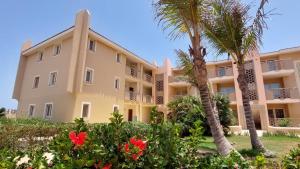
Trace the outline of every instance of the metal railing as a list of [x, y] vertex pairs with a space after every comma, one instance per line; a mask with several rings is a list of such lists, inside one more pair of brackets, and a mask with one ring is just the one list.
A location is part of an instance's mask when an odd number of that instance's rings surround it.
[[293, 69], [293, 61], [291, 60], [273, 60], [271, 61], [265, 61], [261, 62], [262, 72], [276, 71], [280, 70]]
[[208, 72], [208, 77], [211, 78], [221, 77], [228, 76], [233, 76], [233, 68], [231, 67], [219, 67], [214, 71]]
[[276, 88], [272, 89], [266, 89], [266, 96], [267, 100], [280, 99], [285, 99], [289, 98], [294, 99], [298, 99], [299, 97], [299, 93], [297, 88]]
[[143, 103], [149, 103], [150, 104], [155, 103], [153, 101], [153, 97], [150, 95], [143, 95], [142, 99]]
[[288, 118], [290, 117], [286, 118], [270, 118], [269, 116], [269, 121], [271, 126], [278, 127], [300, 127], [300, 118]]
[[138, 70], [136, 70], [138, 69], [133, 67], [127, 66], [126, 67], [126, 71], [125, 69], [126, 74], [132, 77], [137, 78], [138, 78], [139, 74]]
[[139, 94], [135, 92], [127, 91], [125, 93], [125, 100], [130, 101], [138, 101], [139, 97]]
[[152, 75], [145, 73], [143, 75], [143, 80], [150, 83], [153, 83], [153, 79]]
[[176, 82], [174, 83], [179, 82], [188, 82], [188, 77], [186, 76], [169, 76], [168, 79], [169, 83], [171, 83]]
[[221, 94], [227, 97], [228, 97], [229, 101], [236, 101], [236, 94], [234, 92], [230, 93], [218, 92]]
[[187, 96], [189, 94], [175, 94], [177, 95], [172, 95], [170, 100], [174, 100], [184, 96]]

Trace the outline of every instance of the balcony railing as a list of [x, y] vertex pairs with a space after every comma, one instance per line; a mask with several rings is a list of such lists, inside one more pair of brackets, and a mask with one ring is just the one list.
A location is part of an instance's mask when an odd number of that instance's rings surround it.
[[261, 62], [262, 70], [262, 72], [276, 71], [281, 70], [293, 69], [293, 61], [291, 60], [276, 60], [272, 61], [269, 61]]
[[171, 98], [171, 100], [174, 100], [184, 96], [187, 96], [189, 94], [175, 94], [177, 95], [172, 95]]
[[137, 68], [132, 67], [128, 66], [126, 66], [126, 71], [125, 69], [126, 75], [128, 75], [132, 77], [137, 78], [139, 74], [139, 73], [137, 69]]
[[294, 99], [298, 99], [299, 97], [299, 93], [297, 88], [276, 88], [272, 89], [266, 89], [266, 96], [267, 100], [280, 99], [288, 99], [286, 98]]
[[171, 83], [176, 82], [174, 83], [179, 82], [188, 82], [188, 77], [184, 76], [169, 76], [168, 79], [169, 83]]
[[234, 93], [226, 93], [220, 92], [220, 94], [221, 94], [228, 97], [229, 101], [236, 101], [236, 94]]
[[130, 101], [138, 101], [139, 97], [139, 94], [135, 92], [127, 91], [125, 93], [125, 100]]
[[220, 68], [217, 68], [216, 71], [210, 72], [208, 72], [208, 77], [211, 78], [221, 77], [228, 76], [233, 76], [233, 71], [232, 67], [224, 67]]
[[271, 126], [278, 127], [300, 127], [300, 118], [270, 118], [269, 116], [269, 121]]
[[143, 95], [142, 102], [143, 100], [143, 103], [153, 104], [154, 103], [153, 98], [151, 95]]
[[143, 75], [143, 80], [150, 83], [153, 83], [153, 79], [152, 75], [145, 73]]

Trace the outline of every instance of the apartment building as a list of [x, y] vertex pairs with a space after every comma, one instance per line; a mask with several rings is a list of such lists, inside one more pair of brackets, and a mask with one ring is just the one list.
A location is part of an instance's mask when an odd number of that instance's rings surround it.
[[[112, 112], [118, 109], [124, 116], [125, 120], [134, 121], [149, 122], [151, 107], [156, 106], [166, 117], [168, 113], [167, 104], [171, 100], [184, 95], [199, 95], [198, 90], [189, 83], [183, 73], [182, 69], [173, 67], [167, 58], [161, 67], [150, 63], [98, 33], [90, 28], [90, 15], [88, 11], [84, 10], [78, 13], [73, 26], [33, 46], [30, 41], [25, 42], [21, 50], [19, 64], [13, 96], [18, 102], [17, 117], [38, 117], [58, 121], [70, 122], [76, 118], [82, 117], [89, 122], [108, 122]], [[257, 129], [272, 131], [300, 131], [300, 100], [299, 91], [300, 83], [299, 79], [300, 65], [300, 47], [262, 54], [254, 53], [247, 57], [246, 71], [254, 120]], [[231, 109], [235, 112], [237, 120], [236, 126], [232, 126], [232, 130], [238, 131], [246, 128], [245, 118], [243, 114], [242, 98], [237, 81], [237, 67], [231, 60], [220, 61], [207, 63], [209, 82], [213, 93], [220, 93], [229, 97]]]

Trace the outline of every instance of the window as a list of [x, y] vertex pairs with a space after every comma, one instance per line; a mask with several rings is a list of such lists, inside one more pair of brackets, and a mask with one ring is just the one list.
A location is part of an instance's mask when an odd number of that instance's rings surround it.
[[221, 87], [220, 89], [220, 93], [225, 95], [230, 94], [235, 92], [235, 88], [233, 87]]
[[116, 54], [116, 59], [117, 63], [121, 63], [121, 54], [119, 53]]
[[95, 51], [96, 47], [96, 42], [94, 40], [90, 40], [89, 43], [89, 50], [91, 51]]
[[82, 108], [81, 117], [84, 118], [88, 118], [90, 113], [90, 103], [84, 103], [82, 104]]
[[53, 55], [55, 56], [60, 54], [61, 49], [61, 45], [55, 45], [53, 49]]
[[46, 103], [45, 106], [45, 113], [44, 111], [45, 115], [45, 118], [48, 118], [52, 116], [53, 104], [51, 103]]
[[85, 81], [87, 83], [92, 84], [93, 82], [93, 74], [94, 70], [90, 68], [86, 68]]
[[156, 90], [159, 91], [163, 91], [164, 87], [164, 81], [162, 80], [158, 80], [160, 81], [156, 81]]
[[113, 112], [118, 112], [119, 110], [119, 105], [113, 105]]
[[114, 85], [115, 89], [119, 89], [120, 87], [120, 82], [119, 78], [116, 78], [115, 80], [115, 84]]
[[35, 110], [35, 105], [34, 104], [30, 104], [29, 107], [28, 112], [28, 114], [31, 118], [34, 114]]
[[56, 84], [57, 78], [57, 72], [50, 72], [49, 80], [48, 85], [50, 86], [54, 86]]
[[34, 88], [38, 88], [39, 84], [39, 80], [40, 78], [41, 77], [37, 76], [34, 78], [33, 87]]
[[218, 70], [218, 75], [219, 77], [224, 76], [226, 75], [226, 71], [225, 67], [219, 67]]
[[284, 118], [284, 110], [282, 109], [275, 109], [275, 112], [276, 118]]
[[38, 60], [37, 58], [38, 62], [39, 62], [43, 60], [43, 52], [39, 52], [38, 55]]

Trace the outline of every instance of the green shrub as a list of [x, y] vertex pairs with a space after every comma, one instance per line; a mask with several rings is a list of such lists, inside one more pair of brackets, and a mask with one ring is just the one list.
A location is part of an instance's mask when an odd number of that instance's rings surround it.
[[284, 168], [289, 169], [300, 169], [300, 145], [299, 143], [298, 147], [294, 148], [291, 150], [290, 150], [289, 154], [287, 154], [284, 158], [282, 162], [284, 167]]
[[250, 169], [251, 167], [248, 161], [245, 160], [241, 158], [240, 154], [239, 154], [236, 152], [232, 151], [229, 155], [225, 157], [217, 155], [210, 156], [208, 157], [203, 159], [199, 168], [204, 169]]
[[281, 127], [288, 127], [290, 123], [289, 119], [279, 119], [278, 122], [278, 126]]
[[0, 109], [0, 118], [5, 116], [5, 111], [7, 110], [3, 107], [1, 108]]
[[[168, 118], [171, 122], [174, 122], [179, 123], [182, 127], [182, 136], [188, 136], [192, 133], [189, 132], [191, 128], [193, 128], [194, 123], [199, 120], [202, 121], [202, 125], [204, 129], [204, 135], [211, 135], [210, 128], [207, 121], [201, 102], [199, 98], [194, 96], [184, 96], [176, 99], [168, 103], [168, 107], [170, 111], [170, 115], [169, 113]], [[225, 135], [229, 135], [229, 127], [234, 121], [235, 117], [234, 117], [231, 109], [229, 104], [230, 102], [226, 96], [216, 94], [214, 97], [214, 100], [218, 109], [220, 122], [223, 127], [223, 128]]]
[[262, 169], [266, 168], [267, 162], [263, 154], [258, 154], [260, 155], [256, 156], [254, 163], [254, 166], [258, 169]]

